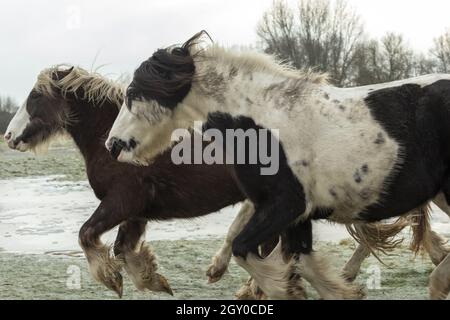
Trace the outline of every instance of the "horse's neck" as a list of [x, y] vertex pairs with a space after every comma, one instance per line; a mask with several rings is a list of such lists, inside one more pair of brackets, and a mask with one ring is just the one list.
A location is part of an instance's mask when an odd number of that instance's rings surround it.
[[69, 126], [67, 130], [73, 139], [86, 161], [94, 157], [100, 153], [107, 153], [104, 144], [108, 133], [114, 122], [114, 121], [118, 114], [118, 109], [116, 105], [106, 102], [101, 106], [93, 105], [83, 102], [73, 102], [73, 104], [78, 103], [73, 108], [75, 120]]
[[[232, 115], [250, 115], [254, 110], [258, 110], [271, 108], [275, 101], [280, 101], [287, 98], [286, 92], [295, 91], [300, 80], [279, 74], [271, 73], [270, 70], [264, 71], [259, 70], [251, 71], [245, 68], [240, 69], [232, 65], [215, 65], [212, 60], [201, 64], [199, 72], [202, 75], [195, 84], [194, 94], [188, 97], [187, 103], [194, 111], [203, 112], [203, 115], [213, 112], [221, 112], [228, 113]], [[309, 84], [303, 83], [297, 89], [301, 91], [301, 86]]]

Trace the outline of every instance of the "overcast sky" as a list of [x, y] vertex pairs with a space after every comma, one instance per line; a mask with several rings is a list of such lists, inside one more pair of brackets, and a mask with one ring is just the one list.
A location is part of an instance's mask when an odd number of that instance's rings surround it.
[[[84, 0], [0, 0], [0, 95], [11, 95], [19, 102], [25, 98], [32, 86], [39, 71], [46, 67], [59, 63], [70, 63], [79, 65], [89, 69], [97, 56], [95, 66], [106, 64], [100, 71], [113, 77], [123, 73], [131, 73], [140, 61], [149, 57], [156, 48], [182, 42], [199, 30], [206, 29], [216, 41], [225, 45], [254, 44], [256, 40], [255, 28], [264, 11], [271, 6], [272, 0]], [[368, 33], [378, 37], [389, 31], [402, 32], [414, 48], [426, 52], [432, 43], [432, 39], [446, 31], [450, 26], [450, 0], [348, 0], [362, 16]]]

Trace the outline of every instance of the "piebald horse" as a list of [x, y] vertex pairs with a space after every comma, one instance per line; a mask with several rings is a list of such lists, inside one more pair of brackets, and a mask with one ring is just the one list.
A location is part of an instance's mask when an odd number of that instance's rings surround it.
[[[135, 71], [133, 80], [127, 90], [126, 108], [122, 108], [105, 145], [120, 162], [148, 163], [171, 146], [174, 129], [191, 129], [195, 121], [203, 121], [205, 129], [217, 129], [222, 133], [230, 129], [258, 129], [279, 130], [268, 139], [279, 141], [279, 170], [273, 175], [261, 175], [262, 162], [255, 164], [237, 164], [228, 167], [242, 191], [255, 207], [255, 213], [233, 241], [232, 250], [237, 262], [248, 271], [269, 298], [289, 297], [293, 292], [290, 280], [302, 276], [320, 292], [322, 297], [344, 297], [346, 288], [327, 268], [327, 263], [313, 252], [311, 219], [323, 218], [340, 223], [357, 223], [372, 222], [402, 215], [434, 199], [446, 213], [450, 215], [450, 128], [450, 75], [433, 75], [375, 86], [345, 89], [330, 86], [322, 75], [300, 72], [278, 64], [270, 56], [252, 52], [233, 52], [215, 45], [203, 48], [197, 45], [203, 33], [199, 33], [182, 45], [158, 50]], [[435, 299], [445, 298], [450, 290], [450, 256], [447, 255], [430, 277], [430, 296]], [[280, 244], [266, 260], [258, 256], [257, 246], [277, 235], [281, 235], [288, 255], [281, 253]], [[268, 137], [258, 136], [258, 145]], [[244, 151], [248, 152], [253, 146], [246, 144]]]

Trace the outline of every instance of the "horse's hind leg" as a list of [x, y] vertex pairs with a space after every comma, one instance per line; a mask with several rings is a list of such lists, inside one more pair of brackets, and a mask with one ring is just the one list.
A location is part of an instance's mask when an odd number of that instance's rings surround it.
[[214, 283], [220, 280], [226, 271], [230, 262], [232, 254], [232, 244], [237, 235], [240, 233], [253, 215], [254, 213], [254, 207], [252, 203], [248, 201], [245, 201], [242, 206], [238, 214], [234, 220], [227, 233], [226, 238], [223, 245], [215, 255], [212, 260], [212, 262], [207, 271], [208, 281], [210, 283]]
[[450, 292], [450, 254], [448, 254], [446, 258], [440, 263], [432, 273], [430, 277], [430, 282], [429, 287], [430, 295], [431, 299], [436, 300], [445, 300]]
[[124, 260], [124, 267], [137, 289], [142, 291], [146, 289], [156, 292], [164, 292], [174, 295], [165, 277], [157, 273], [157, 264], [156, 257], [153, 252], [151, 247], [143, 238], [146, 229], [147, 219], [129, 219], [122, 223], [119, 228], [114, 248], [114, 255]]
[[[413, 240], [411, 244], [411, 249], [418, 254], [421, 248], [422, 248], [428, 253], [433, 264], [437, 266], [443, 261], [450, 252], [450, 246], [447, 245], [447, 240], [431, 229], [430, 220], [430, 209], [428, 205], [421, 208], [416, 214], [411, 217], [413, 223], [412, 227], [413, 235]], [[450, 207], [448, 206], [444, 195], [441, 194], [432, 201], [440, 208], [440, 209], [450, 215]]]
[[[450, 253], [448, 253], [444, 260], [438, 265], [431, 275], [430, 278], [429, 290], [431, 299], [446, 299], [450, 292]], [[448, 202], [450, 199], [448, 192], [447, 193], [444, 189], [444, 193], [437, 196], [433, 201], [436, 205], [450, 217], [450, 206]], [[438, 242], [442, 244], [442, 240]]]
[[361, 266], [365, 259], [369, 257], [370, 255], [370, 251], [368, 247], [366, 245], [362, 244], [358, 244], [357, 248], [354, 252], [352, 256], [349, 260], [345, 265], [342, 271], [342, 274], [347, 281], [352, 282], [355, 280], [361, 268]]
[[79, 243], [84, 252], [89, 264], [90, 272], [95, 279], [103, 284], [110, 289], [114, 291], [121, 297], [123, 290], [123, 280], [120, 273], [122, 266], [122, 261], [113, 257], [110, 248], [101, 242], [100, 238], [102, 234], [110, 230], [119, 224], [127, 218], [124, 214], [115, 210], [114, 203], [111, 199], [105, 198], [87, 222], [82, 227], [79, 233]]

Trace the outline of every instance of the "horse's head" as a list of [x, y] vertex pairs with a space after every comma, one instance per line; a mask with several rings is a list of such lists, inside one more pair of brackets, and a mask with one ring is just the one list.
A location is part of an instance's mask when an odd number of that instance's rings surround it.
[[[39, 80], [29, 94], [26, 100], [17, 112], [11, 121], [7, 129], [4, 137], [9, 147], [23, 152], [29, 150], [35, 150], [48, 144], [52, 137], [64, 132], [64, 127], [67, 120], [69, 111], [67, 102], [60, 95], [54, 94], [56, 89], [50, 86], [41, 85]], [[51, 76], [56, 77], [63, 77], [71, 71], [70, 70], [56, 72]]]
[[[173, 130], [187, 126], [183, 124], [184, 118], [182, 108], [183, 102], [190, 93], [196, 70], [194, 62], [194, 57], [190, 50], [204, 33], [202, 32], [197, 34], [181, 46], [158, 50], [135, 71], [133, 79], [126, 92], [125, 104], [122, 108], [111, 130], [106, 145], [112, 156], [120, 161], [129, 162], [147, 163], [170, 146]], [[189, 111], [185, 110], [184, 115]]]

